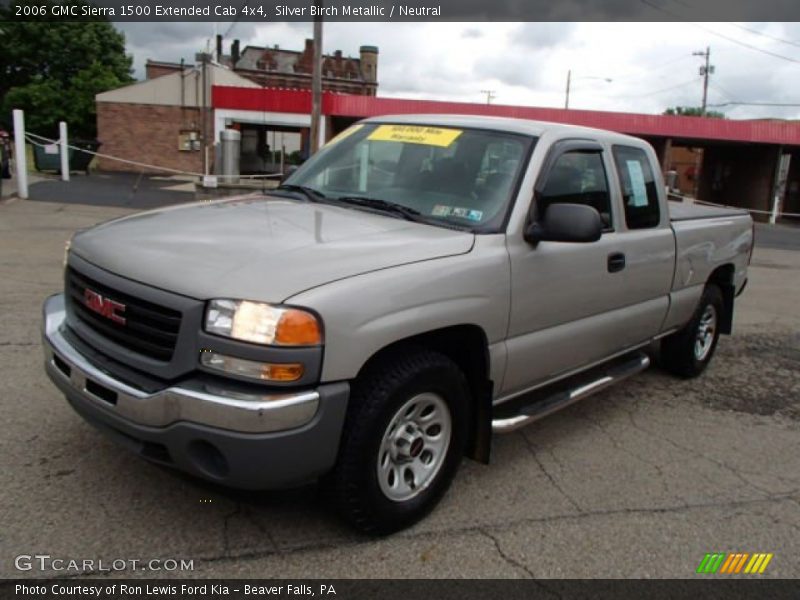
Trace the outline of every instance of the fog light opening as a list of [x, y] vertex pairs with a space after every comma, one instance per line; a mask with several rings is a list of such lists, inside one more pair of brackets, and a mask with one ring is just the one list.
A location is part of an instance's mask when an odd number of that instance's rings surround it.
[[53, 363], [56, 367], [60, 371], [68, 378], [70, 377], [71, 373], [71, 367], [66, 363], [57, 355], [53, 354]]
[[204, 440], [194, 440], [188, 444], [187, 453], [195, 468], [215, 478], [222, 479], [228, 475], [229, 471], [229, 466], [227, 461], [221, 451], [212, 444]]

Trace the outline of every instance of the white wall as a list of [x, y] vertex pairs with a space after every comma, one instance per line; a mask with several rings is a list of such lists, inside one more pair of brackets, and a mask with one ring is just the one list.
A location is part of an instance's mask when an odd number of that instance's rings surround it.
[[[181, 106], [182, 100], [185, 107], [200, 107], [202, 103], [202, 75], [199, 68], [188, 68], [184, 71], [182, 79], [180, 72], [170, 74], [142, 81], [120, 88], [97, 94], [95, 98], [97, 102], [108, 102], [176, 106]], [[222, 85], [252, 88], [258, 88], [258, 85], [226, 68], [210, 64], [207, 68], [207, 105], [211, 107], [211, 86], [216, 85]], [[183, 100], [181, 96], [181, 84], [183, 84]]]
[[[296, 127], [310, 127], [311, 119], [310, 114], [298, 113], [284, 113], [228, 109], [215, 109], [214, 114], [214, 140], [219, 140], [220, 133], [226, 126], [226, 121], [233, 122]], [[324, 144], [326, 137], [326, 119], [322, 118], [319, 135], [320, 145]]]

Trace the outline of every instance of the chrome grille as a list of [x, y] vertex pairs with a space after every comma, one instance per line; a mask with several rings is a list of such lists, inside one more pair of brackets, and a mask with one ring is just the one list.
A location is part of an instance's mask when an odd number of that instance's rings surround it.
[[[148, 357], [163, 361], [170, 361], [177, 342], [182, 313], [120, 292], [89, 278], [70, 267], [66, 279], [66, 295], [76, 318], [100, 335], [123, 347]], [[124, 324], [114, 321], [88, 308], [85, 298], [87, 288], [105, 298], [124, 304]]]

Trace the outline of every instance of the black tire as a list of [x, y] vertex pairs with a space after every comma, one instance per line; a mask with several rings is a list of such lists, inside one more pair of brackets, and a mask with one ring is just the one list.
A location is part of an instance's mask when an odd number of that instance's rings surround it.
[[[441, 354], [421, 348], [408, 347], [398, 352], [394, 352], [368, 365], [353, 385], [337, 463], [327, 482], [340, 513], [355, 527], [365, 533], [383, 535], [405, 528], [418, 521], [432, 510], [447, 490], [458, 468], [465, 451], [470, 413], [470, 392], [465, 376], [453, 361]], [[451, 423], [451, 434], [446, 450], [441, 451], [438, 469], [414, 497], [403, 501], [392, 500], [382, 491], [378, 471], [382, 445], [392, 423], [399, 417], [398, 411], [419, 394], [435, 394], [446, 403]]]
[[[712, 359], [720, 334], [720, 324], [724, 309], [723, 297], [719, 287], [713, 284], [707, 284], [704, 290], [697, 308], [692, 318], [685, 327], [662, 340], [660, 361], [663, 368], [676, 375], [686, 378], [696, 377], [702, 373]], [[709, 315], [708, 311], [713, 311], [715, 317], [713, 334], [710, 341], [710, 345], [704, 352], [698, 353], [695, 348], [703, 326], [704, 316]]]

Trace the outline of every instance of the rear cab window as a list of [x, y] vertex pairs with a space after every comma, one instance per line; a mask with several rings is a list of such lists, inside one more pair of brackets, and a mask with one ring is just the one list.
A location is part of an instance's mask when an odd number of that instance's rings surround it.
[[622, 195], [625, 222], [628, 229], [632, 230], [658, 227], [661, 221], [661, 209], [654, 174], [647, 153], [640, 148], [621, 145], [613, 145], [613, 155]]

